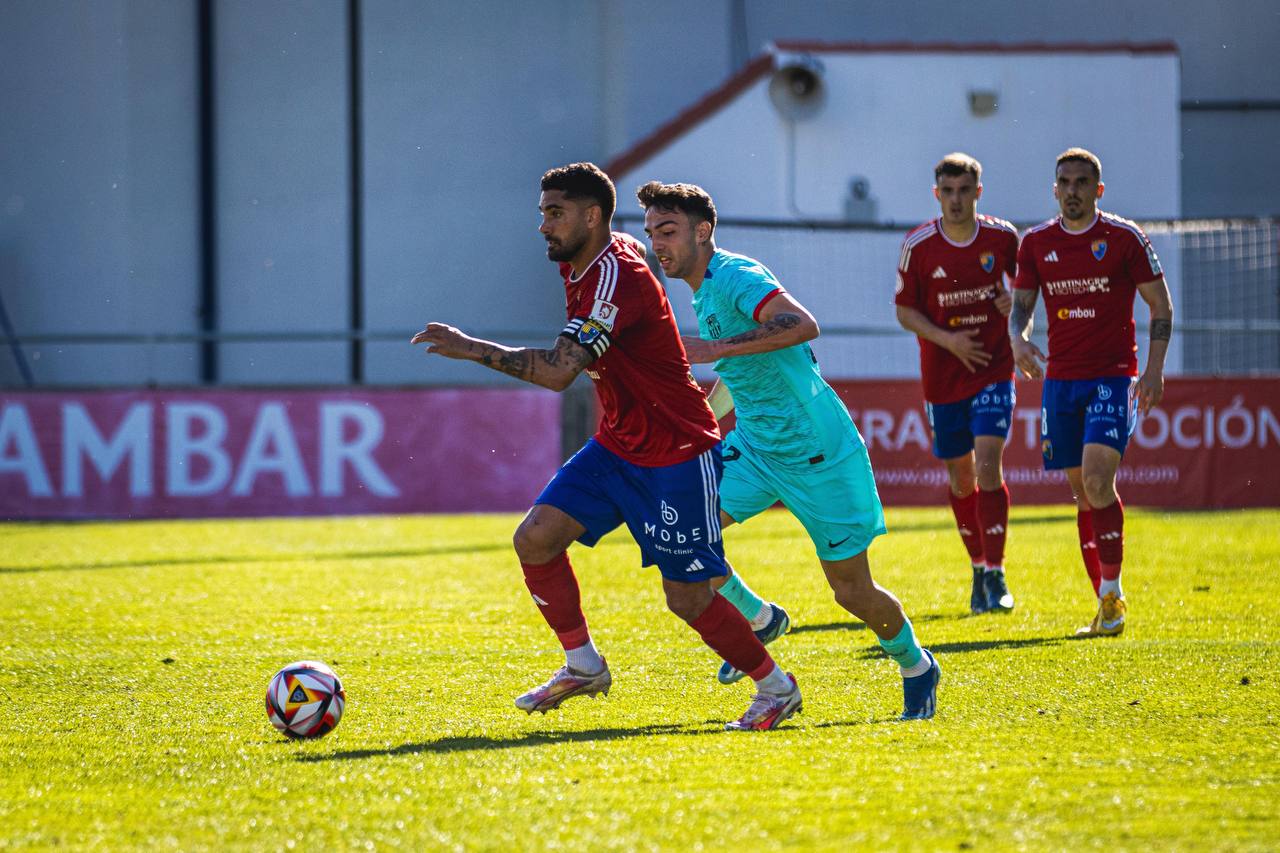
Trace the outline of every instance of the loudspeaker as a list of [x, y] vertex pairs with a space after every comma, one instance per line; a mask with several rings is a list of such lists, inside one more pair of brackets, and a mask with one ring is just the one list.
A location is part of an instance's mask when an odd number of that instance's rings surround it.
[[806, 55], [787, 55], [778, 57], [777, 66], [769, 85], [769, 96], [774, 106], [783, 118], [790, 120], [801, 120], [817, 114], [826, 102], [826, 88], [824, 82], [824, 68], [818, 60]]

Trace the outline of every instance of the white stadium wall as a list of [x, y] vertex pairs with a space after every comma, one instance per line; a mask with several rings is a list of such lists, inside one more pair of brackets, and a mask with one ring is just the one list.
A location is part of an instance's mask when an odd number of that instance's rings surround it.
[[[858, 177], [869, 183], [877, 224], [900, 224], [901, 231], [809, 231], [722, 226], [717, 235], [720, 247], [759, 258], [813, 311], [827, 331], [813, 346], [830, 377], [902, 377], [918, 375], [915, 337], [898, 330], [892, 300], [893, 274], [904, 232], [939, 212], [931, 191], [934, 163], [949, 151], [966, 151], [983, 162], [985, 189], [978, 210], [1020, 223], [1035, 223], [1057, 214], [1052, 192], [1054, 159], [1066, 146], [1088, 146], [1102, 158], [1107, 188], [1102, 206], [1129, 218], [1171, 218], [1180, 215], [1178, 60], [1173, 52], [980, 50], [974, 52], [911, 50], [802, 51], [785, 45], [776, 52], [775, 69], [799, 61], [820, 63], [825, 102], [812, 117], [788, 122], [769, 97], [769, 69], [733, 99], [693, 124], [651, 156], [614, 176], [634, 216], [634, 188], [649, 179], [695, 182], [710, 191], [724, 219], [843, 221], [851, 182]], [[1179, 254], [1172, 237], [1153, 237], [1171, 282], [1177, 282]], [[682, 327], [697, 326], [682, 282], [668, 283]], [[998, 106], [990, 117], [974, 116], [969, 109], [970, 91], [995, 92]], [[1172, 372], [1181, 367], [1181, 342], [1175, 342], [1167, 363]], [[1145, 305], [1137, 304], [1138, 320], [1145, 321]], [[1036, 325], [1044, 333], [1043, 311]]]
[[[877, 204], [877, 221], [914, 225], [938, 212], [931, 194], [932, 167], [943, 154], [960, 149], [978, 158], [985, 165], [982, 210], [1017, 222], [1039, 221], [1057, 212], [1051, 193], [1054, 157], [1070, 144], [1088, 147], [1101, 157], [1108, 186], [1105, 206], [1131, 218], [1171, 218], [1180, 215], [1178, 57], [1173, 53], [1027, 52], [1023, 51], [931, 52], [922, 49], [902, 52], [779, 52], [781, 65], [789, 54], [806, 55], [822, 64], [826, 102], [813, 117], [787, 122], [769, 99], [769, 74], [761, 77], [735, 100], [632, 170], [615, 176], [624, 195], [647, 179], [694, 181], [711, 191], [723, 216], [766, 219], [842, 219], [850, 182], [864, 177]], [[969, 111], [970, 91], [995, 92], [999, 108], [986, 118]]]

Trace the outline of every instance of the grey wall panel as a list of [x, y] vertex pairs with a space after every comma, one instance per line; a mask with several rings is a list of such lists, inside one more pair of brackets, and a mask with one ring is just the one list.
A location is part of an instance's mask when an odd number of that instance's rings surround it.
[[[220, 0], [215, 6], [219, 319], [223, 331], [342, 331], [349, 323], [348, 93], [346, 3], [338, 0], [261, 4], [252, 0]], [[227, 343], [220, 347], [221, 379], [231, 384], [344, 382], [348, 376], [347, 344], [335, 343]]]
[[[156, 0], [60, 3], [6, 1], [0, 32], [0, 164], [0, 290], [19, 334], [78, 332], [190, 332], [196, 329], [196, 219], [194, 17], [194, 5]], [[140, 382], [191, 383], [198, 375], [194, 346], [167, 347], [163, 358], [143, 346], [66, 345], [37, 347], [28, 351], [36, 382], [60, 385]], [[0, 356], [0, 383], [15, 384], [18, 375], [6, 349]]]
[[1068, 7], [1045, 3], [1012, 3], [1007, 0], [971, 0], [959, 8], [948, 0], [913, 0], [908, 4], [891, 4], [873, 0], [813, 0], [779, 3], [774, 0], [747, 0], [750, 46], [755, 52], [769, 39], [815, 39], [857, 41], [950, 41], [983, 42], [1040, 41], [1054, 42], [1175, 41], [1182, 55], [1185, 97], [1196, 98], [1274, 98], [1280, 89], [1280, 64], [1273, 61], [1274, 47], [1280, 40], [1280, 6], [1272, 0], [1223, 0], [1209, 5], [1198, 0], [1077, 0]]
[[1280, 212], [1280, 177], [1276, 174], [1275, 153], [1280, 143], [1280, 111], [1247, 113], [1215, 112], [1184, 112], [1182, 116], [1183, 174], [1184, 215], [1190, 217], [1207, 217], [1272, 214]]
[[[612, 0], [601, 2], [425, 4], [395, 0], [365, 2], [366, 286], [369, 328], [410, 333], [428, 319], [447, 321], [478, 334], [501, 330], [529, 330], [527, 339], [504, 338], [506, 343], [548, 346], [563, 322], [563, 292], [555, 266], [546, 260], [536, 209], [540, 176], [547, 168], [585, 158], [601, 162], [720, 81], [728, 70], [724, 3], [695, 7], [669, 0], [643, 5]], [[472, 366], [423, 359], [406, 346], [375, 344], [369, 350], [369, 378], [375, 382], [502, 382], [504, 378]], [[619, 187], [619, 208], [634, 210], [633, 187]], [[664, 45], [657, 49], [651, 38], [661, 32]], [[662, 23], [681, 17], [677, 31]]]
[[[430, 4], [377, 0], [365, 3], [365, 260], [367, 323], [372, 330], [403, 332], [406, 339], [428, 319], [445, 321], [479, 334], [505, 329], [542, 330], [548, 343], [563, 323], [563, 290], [538, 231], [539, 177], [547, 168], [576, 160], [605, 157], [599, 117], [602, 87], [598, 10], [593, 2]], [[372, 345], [368, 355], [369, 379], [374, 382], [462, 381], [487, 382], [502, 378], [479, 367], [424, 359], [406, 345]]]

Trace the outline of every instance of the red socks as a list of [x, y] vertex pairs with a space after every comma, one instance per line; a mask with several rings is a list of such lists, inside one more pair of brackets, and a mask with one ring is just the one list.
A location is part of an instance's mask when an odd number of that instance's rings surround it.
[[1099, 589], [1102, 575], [1097, 547], [1095, 543], [1095, 534], [1093, 520], [1094, 511], [1083, 505], [1078, 509], [1077, 522], [1081, 553], [1088, 576], [1097, 596]]
[[1108, 507], [1092, 509], [1094, 535], [1102, 579], [1109, 581], [1119, 579], [1123, 554], [1123, 534], [1124, 514], [1122, 502], [1118, 499]]
[[581, 647], [589, 641], [589, 634], [585, 618], [581, 608], [580, 591], [567, 554], [563, 552], [550, 562], [540, 565], [521, 564], [526, 584], [546, 622], [555, 632], [563, 648], [567, 650]]
[[[586, 621], [582, 612], [579, 587], [566, 552], [543, 565], [522, 564], [526, 584], [547, 623], [554, 630], [565, 650], [579, 648], [590, 640]], [[699, 634], [705, 643], [736, 668], [757, 680], [769, 674], [776, 665], [753, 632], [746, 618], [724, 597], [716, 595], [706, 610], [690, 624]]]
[[978, 490], [964, 497], [958, 497], [948, 489], [948, 495], [960, 535], [971, 560], [974, 564], [985, 563], [990, 566], [1002, 566], [1003, 562], [1009, 511], [1009, 492], [1006, 484], [1002, 483], [998, 490], [990, 491]]
[[724, 597], [715, 595], [706, 610], [689, 624], [700, 635], [704, 642], [732, 666], [757, 681], [770, 673], [775, 665], [772, 659], [752, 631], [746, 618]]
[[983, 556], [988, 566], [1002, 566], [1007, 532], [1009, 509], [1009, 492], [1006, 484], [1001, 483], [1000, 489], [992, 491], [977, 490], [977, 514], [981, 527], [981, 536]]
[[960, 535], [972, 562], [976, 564], [983, 562], [983, 546], [978, 505], [978, 493], [974, 492], [964, 497], [958, 497], [948, 488], [948, 495]]

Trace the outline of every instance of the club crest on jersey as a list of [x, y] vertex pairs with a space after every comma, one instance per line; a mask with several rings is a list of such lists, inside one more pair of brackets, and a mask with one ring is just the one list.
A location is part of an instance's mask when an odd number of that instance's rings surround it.
[[1107, 249], [1107, 241], [1102, 239], [1092, 241], [1091, 248], [1092, 253], [1096, 260], [1102, 260], [1106, 253]]
[[995, 261], [994, 253], [988, 251], [980, 254], [979, 259], [980, 265], [984, 272], [990, 272], [994, 269]]
[[589, 346], [600, 338], [605, 329], [599, 320], [593, 319], [587, 319], [576, 332], [576, 338], [579, 343], [585, 346]]
[[597, 299], [594, 304], [589, 316], [591, 319], [596, 320], [607, 330], [612, 332], [617, 314], [617, 309], [616, 305], [601, 299]]
[[1045, 460], [1051, 461], [1053, 458], [1053, 447], [1051, 441], [1047, 439], [1042, 441], [1042, 455]]
[[716, 314], [713, 313], [707, 316], [706, 322], [708, 330], [713, 339], [718, 339], [723, 335]]

